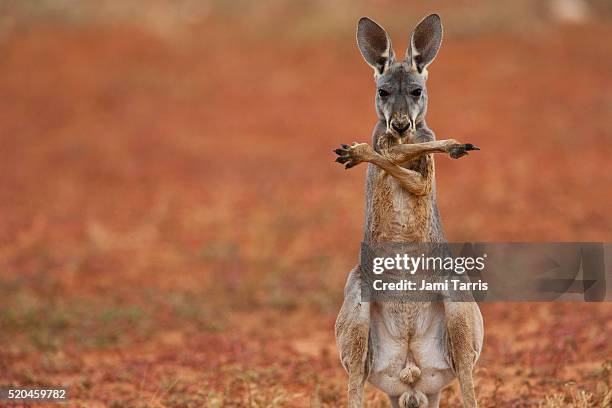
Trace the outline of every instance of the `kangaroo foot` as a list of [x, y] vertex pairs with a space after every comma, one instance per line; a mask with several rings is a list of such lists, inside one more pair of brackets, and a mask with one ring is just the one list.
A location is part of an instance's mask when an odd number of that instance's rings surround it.
[[402, 382], [410, 385], [415, 383], [419, 379], [421, 374], [421, 370], [415, 365], [410, 362], [405, 368], [400, 371], [399, 377]]

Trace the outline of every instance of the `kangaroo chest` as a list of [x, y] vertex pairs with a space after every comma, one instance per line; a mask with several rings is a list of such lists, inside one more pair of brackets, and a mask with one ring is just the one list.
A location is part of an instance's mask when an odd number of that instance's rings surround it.
[[374, 169], [372, 189], [370, 223], [369, 227], [371, 235], [374, 241], [383, 242], [426, 242], [437, 241], [433, 235], [433, 199], [431, 193], [420, 197], [410, 193], [400, 185], [398, 181], [384, 171], [377, 168]]

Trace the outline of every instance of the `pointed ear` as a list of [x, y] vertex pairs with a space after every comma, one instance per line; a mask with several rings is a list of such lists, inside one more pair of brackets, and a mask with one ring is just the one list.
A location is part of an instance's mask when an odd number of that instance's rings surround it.
[[372, 20], [366, 17], [363, 17], [359, 20], [357, 32], [357, 41], [360, 52], [368, 64], [373, 67], [378, 74], [382, 74], [394, 60], [394, 53], [392, 49], [391, 41], [388, 35], [384, 29]]
[[426, 68], [435, 58], [440, 47], [443, 34], [443, 30], [440, 17], [436, 14], [431, 14], [423, 19], [417, 26], [411, 36], [410, 45], [407, 50], [406, 55], [406, 60], [421, 74]]

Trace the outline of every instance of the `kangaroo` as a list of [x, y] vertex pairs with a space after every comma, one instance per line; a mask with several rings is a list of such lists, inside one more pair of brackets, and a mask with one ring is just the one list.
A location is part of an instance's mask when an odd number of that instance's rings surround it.
[[[396, 60], [389, 36], [383, 28], [369, 18], [361, 18], [358, 24], [357, 41], [360, 53], [375, 72], [377, 121], [372, 134], [372, 147], [366, 143], [345, 144], [334, 151], [338, 156], [336, 161], [350, 168], [364, 162], [369, 162], [366, 179], [366, 210], [363, 242], [428, 243], [445, 242], [436, 201], [433, 153], [443, 153], [457, 159], [478, 148], [471, 144], [463, 144], [453, 139], [436, 141], [434, 133], [428, 128], [425, 119], [427, 108], [427, 68], [437, 55], [443, 33], [440, 16], [432, 14], [423, 19], [413, 31], [404, 61]], [[464, 407], [477, 407], [472, 372], [482, 348], [484, 331], [481, 313], [475, 302], [453, 302], [448, 300], [427, 302], [361, 302], [359, 267], [355, 267], [349, 274], [344, 291], [344, 301], [336, 321], [335, 331], [341, 362], [348, 374], [348, 407], [355, 408], [362, 406], [364, 384], [366, 379], [387, 394], [393, 407], [414, 408], [439, 406], [441, 390], [455, 378], [459, 381]]]

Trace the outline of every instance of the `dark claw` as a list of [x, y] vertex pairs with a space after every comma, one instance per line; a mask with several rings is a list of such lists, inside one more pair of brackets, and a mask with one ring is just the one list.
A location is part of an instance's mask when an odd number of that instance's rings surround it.
[[346, 164], [345, 169], [347, 170], [355, 166], [356, 164], [352, 162], [350, 162]]
[[454, 159], [457, 159], [464, 156], [468, 154], [465, 150], [465, 147], [463, 146], [459, 146], [454, 148], [449, 152], [449, 156]]
[[341, 157], [337, 157], [335, 161], [339, 163], [343, 164], [349, 161], [350, 159], [349, 157], [343, 156], [339, 156]]
[[453, 147], [449, 153], [450, 157], [454, 159], [457, 159], [468, 155], [468, 151], [480, 150], [481, 149], [476, 146], [468, 143], [468, 144], [457, 145], [456, 147]]
[[344, 149], [349, 149], [349, 146], [345, 144], [341, 144], [341, 147]]
[[341, 149], [339, 148], [340, 149], [335, 149], [334, 151], [337, 155], [341, 156], [346, 154], [347, 153], [346, 150]]

